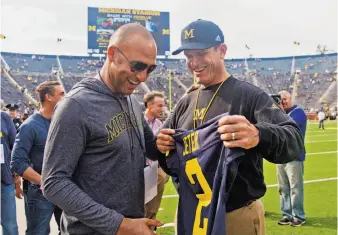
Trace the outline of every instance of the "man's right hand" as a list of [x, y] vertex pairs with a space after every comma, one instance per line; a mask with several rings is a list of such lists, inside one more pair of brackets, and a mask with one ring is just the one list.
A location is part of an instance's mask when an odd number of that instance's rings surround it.
[[157, 138], [156, 142], [158, 150], [163, 153], [167, 153], [165, 152], [169, 150], [175, 149], [175, 143], [174, 138], [170, 135], [175, 134], [175, 130], [171, 129], [162, 129], [159, 133], [156, 138]]
[[22, 199], [23, 197], [23, 191], [21, 187], [21, 180], [22, 178], [16, 174], [15, 173], [14, 180], [15, 190], [15, 194], [18, 199]]
[[156, 227], [164, 226], [163, 225], [163, 223], [159, 221], [145, 218], [137, 219], [132, 219], [124, 218], [117, 232], [117, 235], [155, 235], [155, 234], [150, 228], [151, 226]]
[[21, 185], [15, 185], [15, 196], [19, 199], [23, 199], [23, 191], [21, 187]]

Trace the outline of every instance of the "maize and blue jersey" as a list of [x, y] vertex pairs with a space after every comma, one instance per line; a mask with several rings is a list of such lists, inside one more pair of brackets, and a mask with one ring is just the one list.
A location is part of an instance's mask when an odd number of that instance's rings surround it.
[[[192, 91], [183, 97], [177, 104], [169, 117], [164, 124], [162, 128], [193, 130], [195, 122], [197, 127], [217, 116], [227, 113], [230, 115], [240, 115], [244, 117], [259, 130], [259, 143], [256, 147], [249, 149], [243, 149], [245, 156], [241, 159], [241, 163], [238, 168], [237, 176], [228, 197], [227, 202], [226, 212], [231, 212], [246, 205], [250, 201], [263, 197], [266, 191], [266, 186], [264, 182], [263, 165], [263, 158], [273, 163], [283, 164], [291, 161], [298, 160], [304, 148], [303, 139], [298, 126], [288, 115], [281, 111], [277, 103], [267, 94], [259, 88], [247, 82], [238, 80], [231, 75], [220, 88], [220, 83], [206, 87], [201, 86], [200, 89]], [[214, 100], [207, 111], [210, 101], [214, 96]]]
[[189, 130], [177, 129], [174, 137], [176, 144], [176, 150], [169, 155], [166, 159], [167, 168], [165, 170], [171, 175], [179, 178], [180, 187], [179, 188], [179, 202], [177, 219], [178, 227], [177, 234], [184, 235], [188, 235], [225, 234], [225, 225], [226, 203], [227, 197], [235, 178], [237, 174], [237, 169], [244, 152], [242, 149], [229, 149], [225, 148], [217, 130], [218, 126], [218, 120], [228, 114], [222, 114], [210, 120], [194, 130]]

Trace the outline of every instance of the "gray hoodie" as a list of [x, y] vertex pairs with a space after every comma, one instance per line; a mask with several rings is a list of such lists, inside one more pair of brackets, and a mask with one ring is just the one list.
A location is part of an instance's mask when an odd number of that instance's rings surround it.
[[93, 78], [87, 78], [78, 83], [57, 106], [53, 115], [45, 149], [42, 173], [42, 186], [44, 196], [58, 206], [64, 211], [61, 221], [62, 234], [116, 234], [120, 224], [123, 218], [144, 218], [144, 174], [145, 156], [153, 160], [161, 156], [156, 147], [155, 137], [144, 119], [139, 103], [134, 96], [118, 96], [114, 93], [100, 80]]

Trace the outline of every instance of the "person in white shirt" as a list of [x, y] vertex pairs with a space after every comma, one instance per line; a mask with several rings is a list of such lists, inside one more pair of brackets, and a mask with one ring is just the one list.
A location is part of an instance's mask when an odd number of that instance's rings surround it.
[[[148, 92], [144, 97], [144, 104], [146, 108], [145, 115], [145, 119], [150, 127], [154, 133], [162, 126], [162, 122], [159, 119], [164, 111], [165, 109], [165, 104], [164, 93], [156, 91]], [[157, 194], [152, 200], [145, 204], [145, 217], [151, 219], [155, 219], [157, 214], [160, 207], [161, 201], [163, 194], [165, 184], [169, 181], [169, 177], [159, 166], [158, 171]]]
[[324, 126], [325, 114], [322, 109], [321, 112], [320, 110], [318, 114], [319, 126], [319, 130], [320, 128], [324, 129]]

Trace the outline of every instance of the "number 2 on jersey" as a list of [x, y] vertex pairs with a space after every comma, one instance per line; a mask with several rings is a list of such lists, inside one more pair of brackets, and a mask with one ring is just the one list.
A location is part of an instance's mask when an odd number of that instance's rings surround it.
[[206, 235], [207, 231], [208, 218], [203, 218], [203, 222], [201, 223], [201, 217], [202, 207], [206, 207], [210, 204], [212, 196], [212, 191], [206, 179], [198, 162], [197, 157], [186, 162], [186, 165], [185, 170], [188, 178], [191, 184], [196, 184], [195, 179], [191, 176], [196, 175], [197, 180], [201, 187], [204, 193], [195, 195], [199, 200], [196, 211], [195, 216], [193, 231], [193, 235]]

